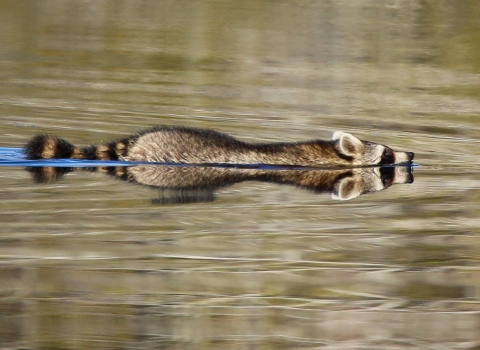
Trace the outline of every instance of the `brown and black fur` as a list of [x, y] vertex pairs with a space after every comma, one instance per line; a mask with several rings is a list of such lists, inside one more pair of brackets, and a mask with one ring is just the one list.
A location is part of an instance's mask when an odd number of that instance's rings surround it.
[[102, 145], [97, 146], [93, 145], [79, 148], [62, 139], [55, 136], [47, 135], [36, 135], [25, 145], [24, 150], [27, 159], [33, 160], [38, 159], [62, 159], [70, 158], [75, 159], [98, 160], [117, 160], [124, 159], [127, 155], [128, 148], [134, 143], [138, 136], [136, 135]]
[[[324, 193], [331, 193], [334, 199], [346, 200], [351, 199], [363, 194], [384, 190], [394, 184], [413, 183], [413, 177], [410, 166], [370, 167], [328, 170], [282, 170], [242, 169], [206, 166], [167, 166], [139, 165], [131, 167], [112, 167], [82, 168], [91, 171], [98, 171], [128, 182], [138, 184], [160, 190], [159, 196], [155, 203], [179, 203], [205, 201], [210, 201], [214, 199], [216, 190], [242, 182], [249, 181], [256, 181], [295, 186], [317, 194]], [[50, 183], [58, 180], [67, 173], [76, 170], [75, 168], [34, 167], [28, 169], [33, 175], [36, 182]]]
[[76, 147], [64, 140], [54, 136], [44, 135], [37, 135], [28, 142], [24, 149], [27, 159], [62, 158], [69, 158], [95, 160], [119, 160], [147, 162], [198, 164], [262, 164], [304, 166], [360, 166], [410, 163], [413, 159], [413, 153], [407, 152], [396, 152], [386, 146], [359, 140], [352, 135], [340, 132], [335, 132], [332, 140], [316, 140], [300, 142], [258, 143], [257, 144], [244, 142], [226, 134], [211, 130], [174, 126], [157, 126], [142, 131], [122, 139], [98, 146]]

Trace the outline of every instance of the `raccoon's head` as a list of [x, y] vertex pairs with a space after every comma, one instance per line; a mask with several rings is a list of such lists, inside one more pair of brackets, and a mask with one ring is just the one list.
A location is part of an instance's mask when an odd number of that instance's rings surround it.
[[363, 194], [380, 191], [386, 189], [395, 184], [408, 184], [413, 183], [414, 179], [412, 172], [412, 168], [409, 166], [387, 166], [385, 167], [372, 167], [351, 169], [347, 176], [340, 178], [334, 185], [332, 189], [332, 198], [338, 200], [349, 200], [357, 197]]
[[332, 138], [336, 142], [335, 146], [338, 152], [347, 157], [352, 159], [352, 165], [362, 166], [363, 165], [382, 165], [405, 164], [411, 163], [414, 157], [414, 153], [410, 152], [397, 152], [386, 146], [367, 141], [362, 141], [350, 134], [339, 131], [335, 131]]

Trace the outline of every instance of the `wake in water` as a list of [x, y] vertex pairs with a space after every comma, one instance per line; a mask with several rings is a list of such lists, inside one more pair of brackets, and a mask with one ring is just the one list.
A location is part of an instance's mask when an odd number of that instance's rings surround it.
[[25, 155], [23, 152], [22, 148], [16, 148], [0, 147], [0, 162], [3, 162], [18, 161], [22, 159], [25, 159]]

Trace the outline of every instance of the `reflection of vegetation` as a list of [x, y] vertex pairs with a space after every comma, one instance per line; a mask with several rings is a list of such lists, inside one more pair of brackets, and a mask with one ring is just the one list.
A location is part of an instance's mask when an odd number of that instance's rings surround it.
[[480, 50], [480, 42], [479, 38], [480, 32], [480, 3], [475, 0], [465, 0], [467, 1], [452, 2], [446, 7], [444, 2], [434, 1], [420, 1], [416, 19], [416, 27], [415, 31], [420, 44], [424, 44], [430, 52], [426, 54], [431, 56], [432, 62], [442, 66], [459, 69], [470, 69], [476, 71], [480, 71], [480, 55], [477, 54]]
[[[470, 85], [464, 86], [460, 86], [456, 85], [458, 86], [440, 87], [431, 89], [431, 92], [436, 94], [448, 96], [467, 97], [473, 99], [480, 99], [480, 86]], [[465, 116], [456, 116], [456, 118], [461, 117], [469, 121], [474, 121], [478, 120], [478, 115], [468, 116], [468, 120]]]
[[160, 54], [154, 54], [150, 55], [149, 59], [148, 66], [153, 69], [172, 70], [184, 70], [188, 63], [187, 59], [184, 55], [176, 54], [178, 55], [172, 54], [168, 54], [162, 53]]
[[465, 297], [465, 292], [463, 286], [446, 285], [437, 285], [418, 281], [416, 282], [408, 284], [398, 290], [398, 296], [402, 296], [406, 298], [416, 300], [431, 300], [435, 299], [456, 298], [461, 298]]
[[463, 265], [461, 262], [461, 256], [453, 252], [451, 248], [447, 245], [419, 244], [406, 244], [390, 251], [391, 257], [400, 262], [402, 261], [410, 266], [427, 267], [444, 266], [450, 264], [455, 264], [456, 266]]

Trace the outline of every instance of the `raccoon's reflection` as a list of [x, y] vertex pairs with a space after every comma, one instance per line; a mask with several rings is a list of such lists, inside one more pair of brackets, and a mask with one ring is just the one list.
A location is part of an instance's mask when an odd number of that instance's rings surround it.
[[[109, 167], [87, 168], [85, 169], [92, 172], [102, 172], [122, 180], [151, 187], [159, 190], [159, 196], [153, 202], [159, 204], [204, 202], [214, 201], [215, 197], [214, 192], [221, 188], [245, 181], [256, 181], [295, 186], [316, 193], [330, 193], [333, 199], [342, 200], [347, 200], [355, 198], [363, 194], [384, 190], [394, 184], [413, 183], [413, 177], [410, 166], [378, 167], [325, 170], [285, 170], [245, 169], [201, 166], [142, 166], [127, 167]], [[66, 168], [42, 167], [40, 168], [28, 168], [37, 183], [51, 183], [60, 179], [66, 174], [79, 168]]]

